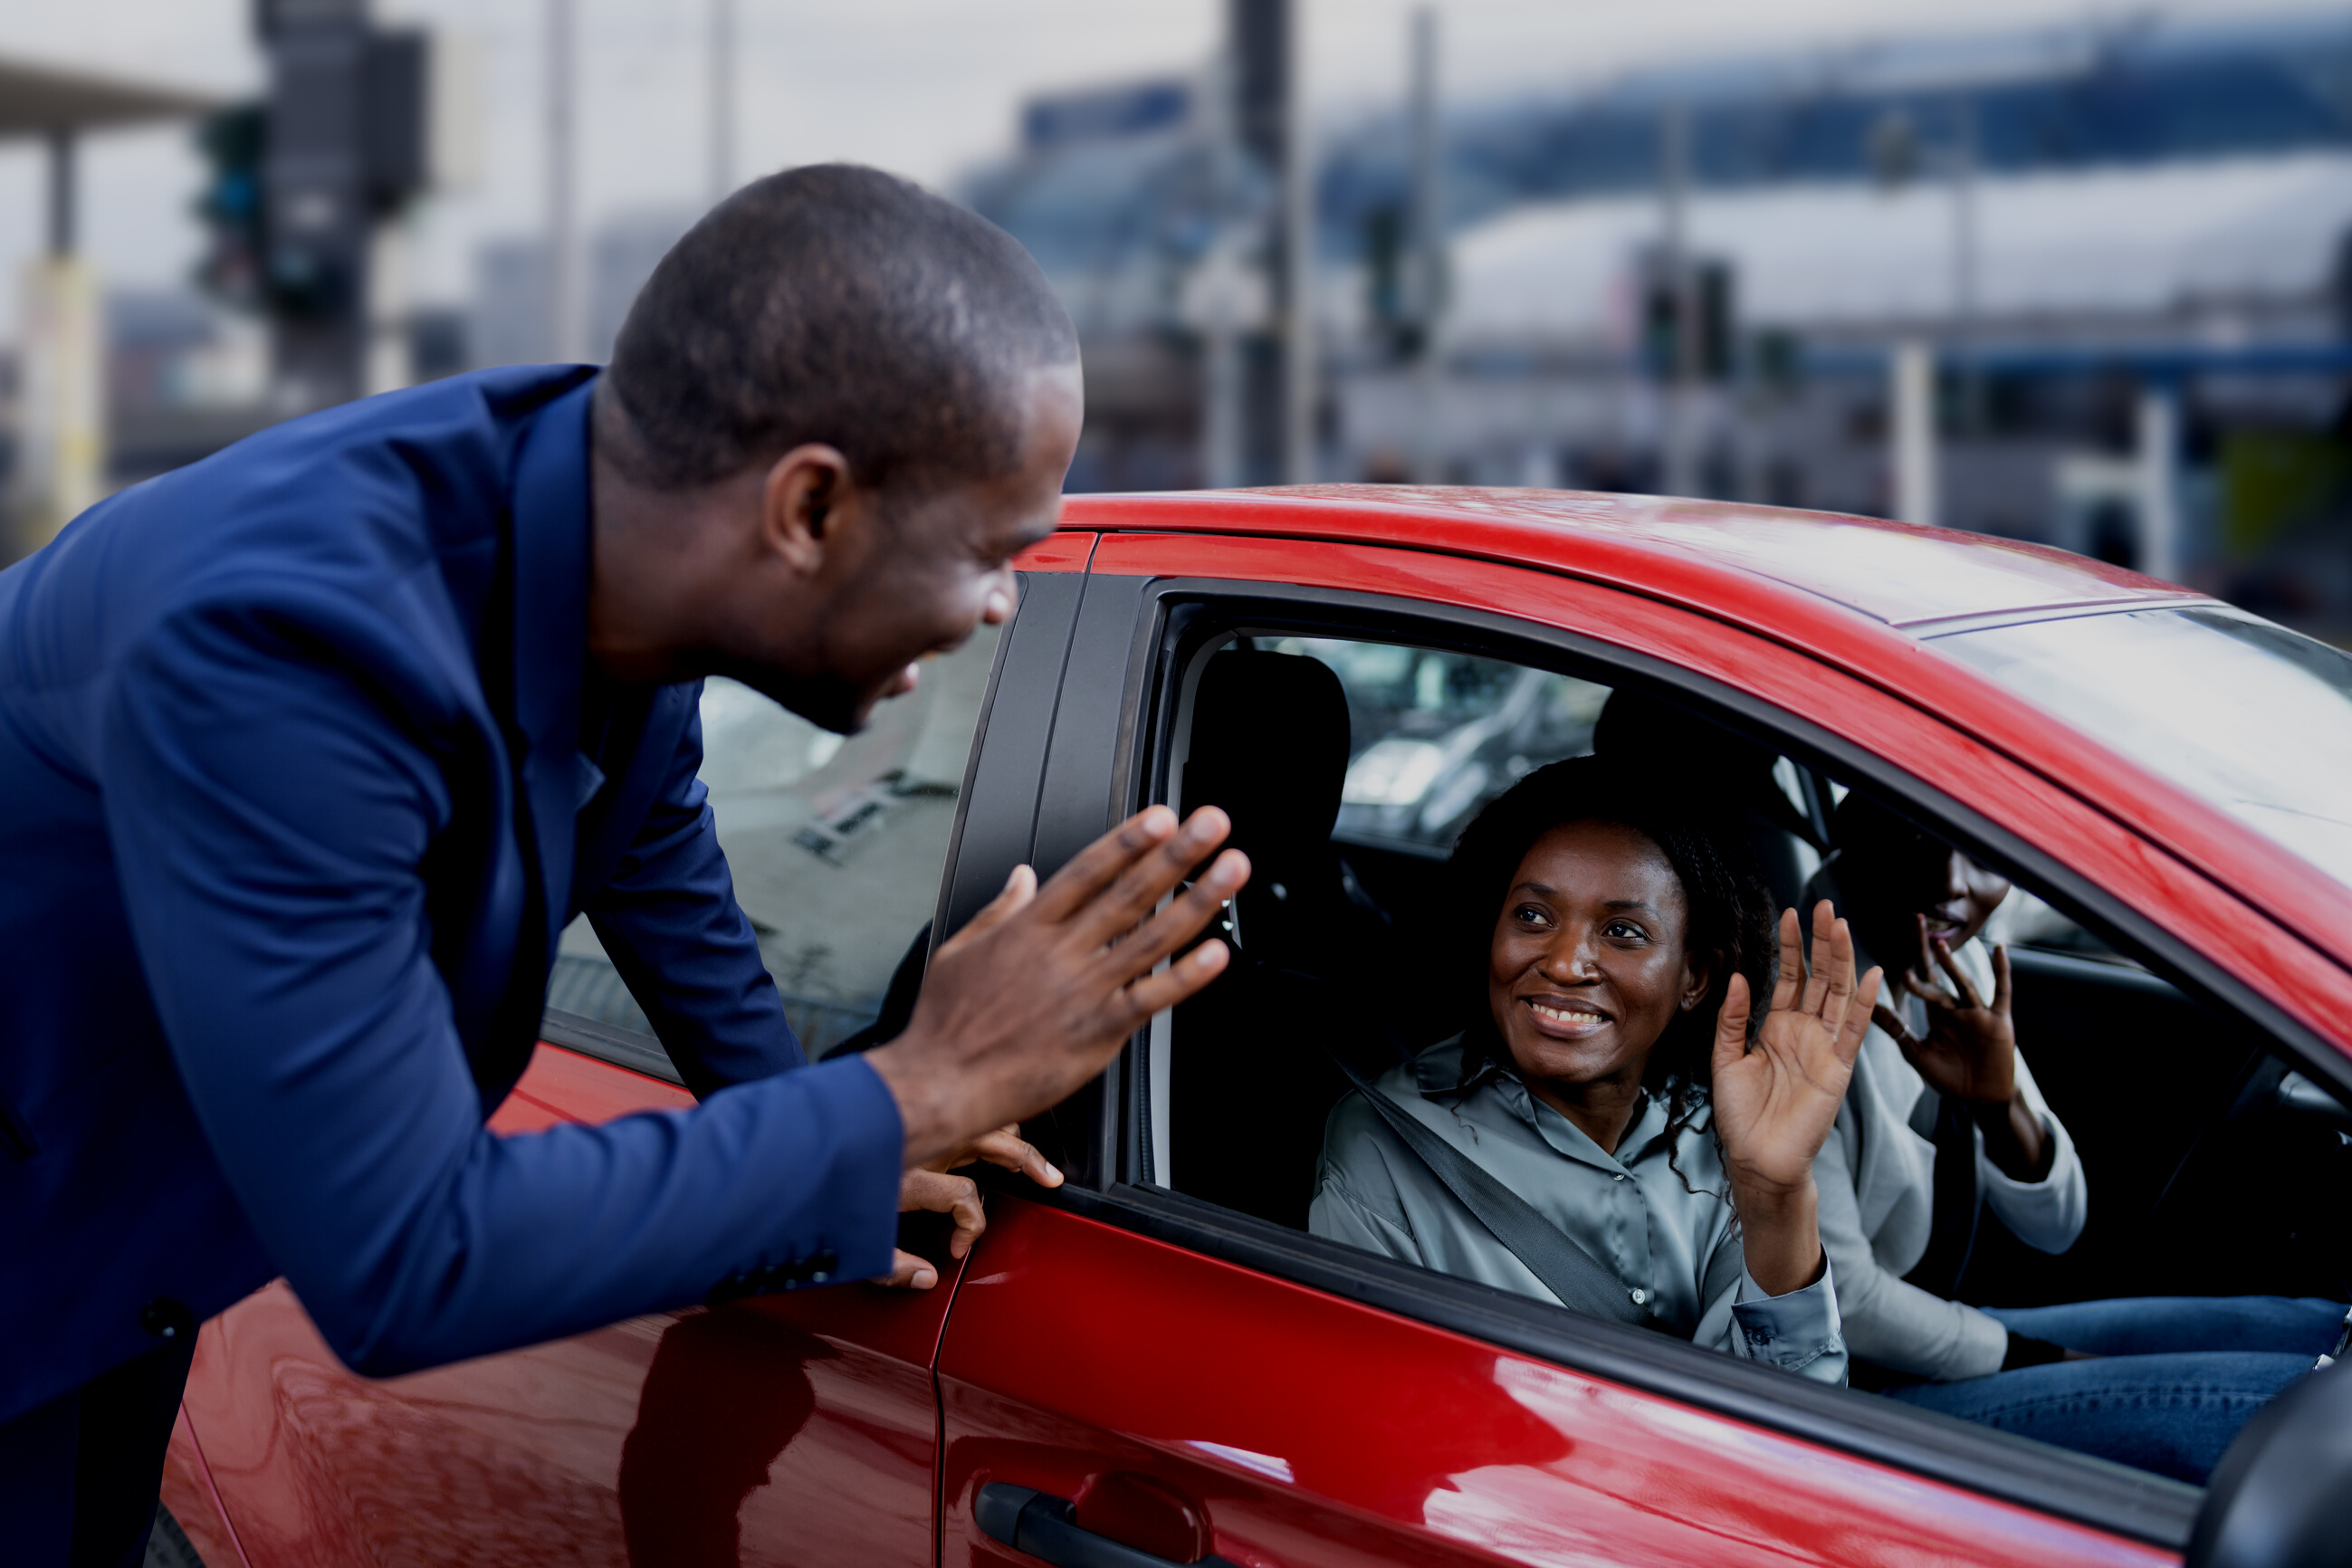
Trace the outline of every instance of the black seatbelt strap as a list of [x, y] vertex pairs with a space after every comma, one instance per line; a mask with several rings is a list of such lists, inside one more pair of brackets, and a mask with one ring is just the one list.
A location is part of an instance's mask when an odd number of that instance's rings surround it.
[[1611, 1270], [1530, 1205], [1414, 1118], [1335, 1053], [1330, 1058], [1407, 1148], [1563, 1305], [1584, 1315], [1652, 1328], [1659, 1326]]
[[1953, 1299], [1971, 1256], [1979, 1217], [1975, 1125], [1963, 1104], [1949, 1096], [1938, 1096], [1930, 1136], [1937, 1153], [1931, 1188], [1931, 1227], [1929, 1244], [1917, 1264], [1905, 1276], [1906, 1281], [1943, 1298]]

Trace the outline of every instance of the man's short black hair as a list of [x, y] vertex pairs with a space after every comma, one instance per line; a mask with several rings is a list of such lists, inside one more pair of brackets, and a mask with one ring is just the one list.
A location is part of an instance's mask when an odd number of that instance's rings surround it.
[[1028, 374], [1076, 360], [1076, 333], [1037, 263], [1010, 236], [973, 213], [897, 177], [857, 165], [830, 164], [796, 168], [750, 184], [707, 214], [665, 257], [628, 311], [600, 394], [598, 447], [634, 481], [668, 491], [715, 482], [813, 441], [839, 448], [860, 482], [882, 488], [911, 477], [920, 485], [1004, 474], [1018, 467]]

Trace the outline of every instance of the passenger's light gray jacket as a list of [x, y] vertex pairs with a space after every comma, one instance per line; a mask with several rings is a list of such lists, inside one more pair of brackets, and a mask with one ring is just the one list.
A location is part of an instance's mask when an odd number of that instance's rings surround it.
[[[1935, 1103], [1892, 1037], [1874, 1026], [1861, 1047], [1846, 1100], [1815, 1167], [1822, 1239], [1833, 1270], [1845, 1339], [1854, 1357], [1896, 1372], [1940, 1382], [1988, 1375], [2000, 1370], [2008, 1346], [2001, 1323], [1971, 1307], [1938, 1297], [1903, 1279], [1925, 1254], [1930, 1237], [1936, 1150], [1929, 1137]], [[1998, 1170], [1977, 1135], [1978, 1190], [1986, 1205], [2024, 1244], [2054, 1255], [2072, 1246], [2087, 1218], [2087, 1191], [2083, 1167], [2069, 1134], [2045, 1104], [2021, 1051], [2016, 1064], [2019, 1087], [2054, 1143], [2052, 1169], [2041, 1183], [2019, 1183]], [[1954, 959], [1984, 997], [1992, 994], [1991, 960], [1980, 942], [1972, 941], [1957, 950]], [[1924, 1032], [1926, 1003], [1906, 996], [1906, 1026]]]
[[[1550, 1106], [1534, 1098], [1515, 1075], [1489, 1063], [1464, 1089], [1458, 1036], [1382, 1074], [1376, 1086], [1406, 1110], [1505, 1184], [1607, 1266], [1659, 1327], [1700, 1345], [1825, 1382], [1843, 1382], [1847, 1360], [1832, 1276], [1780, 1297], [1769, 1297], [1747, 1274], [1724, 1172], [1705, 1109], [1669, 1142], [1666, 1103], [1646, 1096], [1613, 1158]], [[1314, 1234], [1552, 1303], [1558, 1299], [1454, 1196], [1357, 1094], [1336, 1106], [1328, 1123], [1309, 1224]]]

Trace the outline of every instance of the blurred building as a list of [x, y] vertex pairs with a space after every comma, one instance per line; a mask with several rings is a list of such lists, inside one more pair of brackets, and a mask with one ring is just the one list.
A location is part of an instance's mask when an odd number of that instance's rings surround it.
[[[471, 366], [548, 363], [554, 357], [547, 292], [551, 284], [547, 247], [543, 237], [501, 239], [485, 244], [476, 252], [474, 291], [467, 325], [466, 360]], [[632, 301], [668, 248], [701, 216], [698, 210], [681, 207], [648, 209], [617, 215], [593, 230], [587, 241], [585, 344], [592, 360], [606, 361]]]
[[[1088, 417], [1069, 485], [1072, 489], [1151, 489], [1201, 485], [1203, 429], [1199, 321], [1187, 310], [1181, 289], [1216, 237], [1213, 130], [1203, 108], [1210, 83], [1181, 76], [1040, 98], [1024, 107], [1018, 151], [1003, 164], [978, 173], [962, 195], [972, 205], [1021, 239], [1052, 279], [1078, 327], [1085, 347]], [[1246, 314], [1264, 316], [1262, 301]]]
[[[1884, 514], [1924, 510], [1943, 523], [2054, 542], [2165, 571], [2315, 623], [2352, 626], [2352, 447], [2346, 445], [2352, 297], [2352, 17], [2310, 14], [2189, 25], [2143, 16], [2036, 30], [1669, 66], [1580, 91], [1448, 105], [1434, 134], [1434, 204], [1444, 228], [1443, 308], [1432, 338], [1412, 315], [1407, 243], [1415, 197], [1413, 120], [1406, 106], [1322, 128], [1315, 191], [1321, 394], [1318, 468], [1324, 476], [1661, 489]], [[1087, 344], [1090, 427], [1073, 485], [1183, 484], [1199, 479], [1203, 384], [1196, 294], [1215, 263], [1208, 194], [1215, 141], [1194, 92], [1171, 80], [1154, 112], [1081, 113], [1082, 96], [1033, 105], [1018, 151], [970, 179], [966, 198], [1029, 244], [1061, 288]], [[1906, 503], [1891, 453], [1906, 416], [1937, 439]], [[1925, 415], [1897, 407], [1889, 366], [1900, 344], [1928, 367]]]

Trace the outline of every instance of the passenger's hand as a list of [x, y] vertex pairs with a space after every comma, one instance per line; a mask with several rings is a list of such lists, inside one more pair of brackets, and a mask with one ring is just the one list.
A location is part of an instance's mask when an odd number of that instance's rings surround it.
[[1230, 827], [1223, 812], [1206, 806], [1181, 826], [1165, 806], [1153, 806], [1095, 842], [1040, 889], [1027, 867], [1016, 868], [1002, 895], [940, 948], [905, 1033], [866, 1056], [897, 1100], [905, 1132], [904, 1164], [918, 1168], [1056, 1103], [1102, 1069], [1130, 1033], [1158, 1012], [1193, 994], [1223, 971], [1229, 956], [1221, 942], [1205, 942], [1160, 973], [1153, 968], [1192, 940], [1248, 878], [1247, 861], [1228, 850], [1164, 909], [1154, 909], [1223, 842]]
[[[1994, 994], [1986, 1000], [1958, 964], [1948, 942], [1941, 935], [1930, 936], [1923, 916], [1918, 923], [1922, 961], [1919, 971], [1904, 974], [1904, 985], [1927, 1005], [1927, 1037], [1914, 1036], [1892, 1007], [1877, 1006], [1874, 1016], [1931, 1089], [1968, 1105], [1978, 1125], [1984, 1130], [1986, 1152], [2004, 1173], [2021, 1181], [2039, 1181], [2047, 1175], [2055, 1148], [2042, 1122], [2018, 1092], [2011, 963], [2004, 945], [1993, 948]], [[1949, 991], [1927, 980], [1932, 968], [1940, 968], [1951, 983]]]
[[[1923, 1079], [1940, 1094], [1977, 1105], [2007, 1106], [2015, 1095], [2016, 1041], [2011, 1014], [2011, 966], [2005, 946], [1996, 946], [1991, 956], [1995, 987], [1990, 1000], [1983, 998], [1958, 963], [1948, 943], [1941, 935], [1929, 935], [1925, 917], [1918, 917], [1919, 963], [1902, 976], [1905, 988], [1926, 1003], [1927, 1037], [1913, 1036], [1893, 1007], [1879, 1006], [1874, 1019], [1894, 1039]], [[1949, 979], [1949, 989], [1931, 982], [1937, 968]]]
[[1814, 910], [1811, 966], [1804, 965], [1797, 910], [1783, 911], [1779, 974], [1768, 1015], [1752, 1043], [1747, 1038], [1751, 1000], [1744, 975], [1732, 975], [1720, 1013], [1713, 1058], [1713, 1105], [1751, 1279], [1769, 1294], [1784, 1294], [1817, 1279], [1822, 1264], [1812, 1166], [1843, 1099], [1882, 977], [1874, 968], [1856, 985], [1853, 941], [1847, 926], [1823, 900]]

